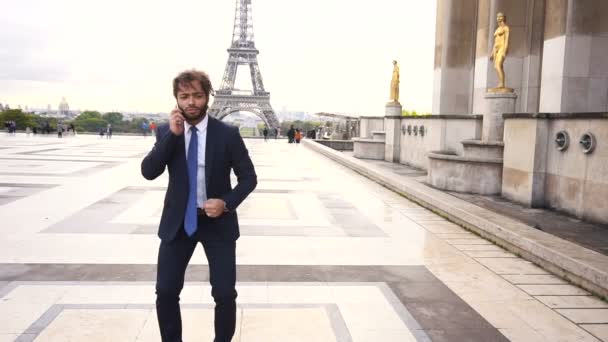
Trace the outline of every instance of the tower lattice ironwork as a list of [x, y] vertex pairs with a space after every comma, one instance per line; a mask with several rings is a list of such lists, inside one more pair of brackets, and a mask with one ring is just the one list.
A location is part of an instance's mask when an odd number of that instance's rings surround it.
[[[236, 0], [236, 5], [232, 43], [228, 50], [229, 56], [225, 69], [220, 88], [215, 93], [214, 101], [209, 111], [210, 115], [221, 120], [229, 114], [239, 111], [248, 111], [257, 115], [265, 122], [267, 126], [275, 128], [279, 127], [279, 122], [270, 103], [270, 93], [265, 90], [257, 58], [259, 51], [255, 46], [254, 39], [252, 15], [252, 0]], [[238, 66], [249, 65], [252, 85], [252, 91], [239, 90], [235, 88], [235, 83]]]

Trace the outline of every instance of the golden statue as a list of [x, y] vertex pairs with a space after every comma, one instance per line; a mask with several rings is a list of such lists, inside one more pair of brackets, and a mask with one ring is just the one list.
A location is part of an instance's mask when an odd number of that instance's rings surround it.
[[495, 93], [513, 92], [513, 88], [505, 88], [505, 80], [504, 63], [508, 51], [510, 30], [506, 23], [506, 16], [500, 12], [497, 15], [497, 20], [498, 26], [494, 34], [494, 44], [490, 60], [494, 60], [494, 66], [498, 75], [499, 83], [497, 87], [488, 89], [488, 92]]
[[399, 102], [399, 68], [395, 59], [393, 62], [393, 69], [391, 82], [390, 93], [390, 102], [400, 103]]

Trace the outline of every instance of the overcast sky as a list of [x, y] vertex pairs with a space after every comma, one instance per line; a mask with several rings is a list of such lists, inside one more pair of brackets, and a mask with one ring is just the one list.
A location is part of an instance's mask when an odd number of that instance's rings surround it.
[[[0, 33], [0, 103], [44, 108], [49, 103], [55, 110], [63, 95], [72, 108], [86, 109], [167, 112], [173, 107], [171, 80], [181, 70], [194, 67], [209, 72], [214, 86], [218, 88], [228, 56], [227, 49], [231, 42], [235, 5], [234, 0], [52, 0], [0, 0], [2, 11], [2, 29]], [[393, 58], [398, 60], [401, 68], [401, 102], [405, 109], [431, 111], [436, 0], [253, 0], [253, 17], [256, 47], [260, 50], [258, 60], [266, 88], [271, 94], [271, 103], [276, 110], [288, 109], [315, 112], [323, 111], [372, 115], [382, 115], [388, 97]], [[251, 86], [244, 67], [236, 77], [240, 87]]]

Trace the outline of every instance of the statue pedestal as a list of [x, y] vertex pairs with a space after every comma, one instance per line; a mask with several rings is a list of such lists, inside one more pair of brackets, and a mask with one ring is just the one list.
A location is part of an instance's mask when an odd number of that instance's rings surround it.
[[385, 107], [385, 120], [384, 124], [385, 136], [385, 155], [384, 160], [391, 162], [399, 162], [400, 158], [400, 142], [401, 134], [400, 129], [401, 125], [402, 105], [398, 102], [388, 102]]
[[400, 103], [398, 102], [388, 102], [385, 106], [385, 116], [401, 116], [402, 114], [402, 107]]
[[487, 109], [483, 115], [482, 141], [486, 142], [493, 141], [503, 141], [504, 127], [504, 120], [502, 115], [506, 113], [513, 113], [515, 110], [515, 105], [517, 97], [516, 93], [487, 93], [485, 97], [487, 105]]

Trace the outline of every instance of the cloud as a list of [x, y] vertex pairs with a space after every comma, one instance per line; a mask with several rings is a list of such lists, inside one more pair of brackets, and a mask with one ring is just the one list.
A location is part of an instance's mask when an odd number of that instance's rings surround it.
[[41, 63], [32, 59], [23, 56], [7, 55], [0, 55], [0, 80], [40, 81], [47, 82], [63, 82], [69, 80], [70, 74], [67, 66], [45, 62]]
[[31, 22], [27, 21], [12, 21], [8, 20], [0, 33], [0, 80], [20, 80], [54, 82], [67, 81], [70, 75], [69, 66], [65, 61], [62, 61], [60, 56], [51, 54], [49, 50], [48, 37], [47, 33], [43, 33], [44, 28], [36, 28], [31, 26]]

